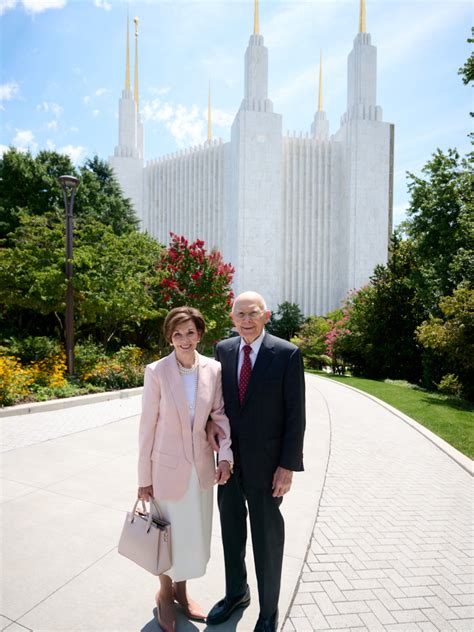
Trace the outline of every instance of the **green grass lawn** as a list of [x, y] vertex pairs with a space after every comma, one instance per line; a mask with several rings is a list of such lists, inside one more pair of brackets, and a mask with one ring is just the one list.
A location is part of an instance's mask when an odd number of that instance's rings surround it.
[[386, 402], [412, 418], [442, 438], [471, 459], [474, 459], [474, 405], [468, 401], [424, 390], [405, 382], [397, 381], [381, 381], [345, 376], [335, 376], [319, 371], [308, 371], [326, 378], [335, 380], [366, 392]]

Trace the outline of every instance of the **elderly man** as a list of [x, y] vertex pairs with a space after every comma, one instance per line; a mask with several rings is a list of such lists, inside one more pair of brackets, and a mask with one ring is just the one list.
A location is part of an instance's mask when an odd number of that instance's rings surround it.
[[[263, 298], [255, 292], [245, 292], [236, 298], [232, 311], [232, 319], [240, 336], [221, 341], [216, 348], [216, 359], [221, 362], [225, 411], [230, 421], [234, 459], [234, 474], [225, 485], [219, 488], [218, 497], [225, 562], [226, 594], [209, 612], [206, 622], [211, 625], [225, 622], [235, 609], [248, 607], [250, 600], [245, 561], [247, 530], [246, 516], [249, 512], [254, 557], [258, 586], [260, 614], [253, 632], [272, 632], [278, 629], [278, 602], [280, 589], [284, 542], [284, 522], [279, 508], [283, 497], [291, 488], [293, 472], [303, 470], [303, 440], [305, 425], [305, 395], [303, 363], [299, 350], [295, 345], [266, 333], [264, 327], [271, 316]], [[221, 432], [211, 421], [208, 425], [208, 438], [214, 449], [218, 449], [218, 440]]]

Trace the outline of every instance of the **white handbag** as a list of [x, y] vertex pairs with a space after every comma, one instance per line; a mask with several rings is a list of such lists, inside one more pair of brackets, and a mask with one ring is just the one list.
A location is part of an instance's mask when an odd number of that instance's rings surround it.
[[[171, 524], [164, 519], [156, 502], [153, 498], [150, 504], [150, 509], [148, 512], [144, 501], [142, 501], [142, 512], [138, 508], [139, 499], [137, 499], [131, 512], [127, 512], [118, 546], [118, 552], [154, 575], [159, 575], [170, 569], [172, 565], [171, 556]], [[156, 511], [156, 516], [152, 513], [152, 502]]]

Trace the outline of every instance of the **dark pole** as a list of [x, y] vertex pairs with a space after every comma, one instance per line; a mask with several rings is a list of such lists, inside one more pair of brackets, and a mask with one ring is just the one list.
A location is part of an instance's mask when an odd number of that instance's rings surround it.
[[65, 323], [66, 333], [66, 351], [68, 375], [74, 375], [74, 321], [73, 317], [74, 311], [73, 282], [73, 210], [75, 194], [79, 181], [76, 177], [68, 175], [59, 176], [59, 181], [63, 191], [66, 219], [66, 274], [67, 282], [66, 305]]

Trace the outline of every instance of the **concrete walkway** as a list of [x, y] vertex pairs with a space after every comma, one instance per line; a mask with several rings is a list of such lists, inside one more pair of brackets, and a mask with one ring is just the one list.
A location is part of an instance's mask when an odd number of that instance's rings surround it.
[[[308, 427], [305, 446], [305, 473], [295, 475], [294, 487], [283, 502], [287, 534], [280, 612], [284, 631], [349, 630], [474, 630], [472, 544], [472, 476], [454, 460], [387, 407], [351, 389], [322, 378], [307, 375]], [[116, 547], [126, 510], [131, 508], [136, 491], [136, 441], [140, 396], [0, 419], [2, 453], [2, 569], [0, 629], [12, 632], [159, 632], [153, 612], [157, 580], [117, 554]], [[190, 582], [193, 595], [206, 609], [223, 596], [223, 566], [219, 526], [215, 510], [211, 559], [206, 577]], [[249, 608], [221, 626], [209, 627], [178, 618], [178, 632], [204, 630], [219, 632], [252, 632], [258, 613], [256, 586], [249, 544], [248, 564], [253, 601]]]

